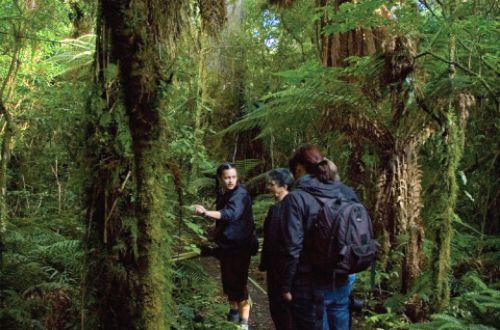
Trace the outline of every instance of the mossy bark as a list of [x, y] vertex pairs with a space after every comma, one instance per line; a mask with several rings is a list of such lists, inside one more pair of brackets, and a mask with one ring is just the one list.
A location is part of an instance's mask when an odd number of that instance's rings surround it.
[[[15, 81], [18, 70], [21, 63], [19, 60], [23, 46], [21, 38], [16, 38], [16, 42], [7, 74], [4, 78], [0, 87], [0, 114], [4, 119], [5, 123], [3, 129], [3, 133], [0, 151], [0, 271], [3, 271], [3, 254], [5, 243], [5, 234], [7, 229], [8, 217], [7, 193], [8, 183], [8, 176], [7, 171], [11, 156], [13, 139], [17, 128], [11, 112], [7, 107], [3, 100], [8, 100]], [[4, 296], [0, 291], [0, 296]]]
[[442, 150], [437, 151], [444, 154], [444, 164], [440, 170], [441, 185], [438, 193], [435, 194], [435, 198], [433, 204], [433, 210], [437, 216], [433, 220], [434, 226], [433, 271], [433, 280], [434, 286], [433, 295], [433, 307], [435, 311], [441, 310], [448, 305], [450, 297], [449, 281], [450, 269], [450, 251], [452, 235], [453, 234], [452, 225], [457, 198], [458, 186], [456, 177], [459, 163], [463, 152], [463, 135], [454, 117], [453, 113], [449, 113], [446, 131], [446, 141], [442, 146]]
[[450, 298], [449, 278], [451, 269], [450, 262], [451, 243], [453, 232], [452, 224], [455, 213], [458, 193], [457, 172], [464, 151], [465, 137], [465, 128], [468, 115], [468, 109], [475, 101], [473, 97], [464, 92], [458, 94], [454, 94], [454, 87], [456, 52], [456, 37], [453, 32], [454, 21], [456, 5], [456, 1], [451, 1], [446, 5], [446, 10], [449, 17], [450, 30], [448, 41], [448, 58], [449, 62], [448, 73], [451, 92], [448, 98], [444, 111], [442, 142], [437, 152], [443, 155], [440, 172], [441, 183], [432, 207], [437, 216], [433, 219], [434, 233], [433, 262], [433, 278], [434, 288], [432, 296], [433, 308], [437, 312], [442, 310], [448, 306]]
[[155, 1], [118, 1], [104, 0], [99, 3], [96, 62], [96, 78], [93, 95], [89, 99], [86, 156], [89, 181], [86, 188], [87, 230], [85, 241], [86, 265], [83, 289], [82, 329], [165, 329], [169, 325], [168, 314], [170, 290], [167, 280], [168, 247], [166, 243], [168, 235], [165, 230], [164, 201], [161, 184], [165, 169], [162, 157], [162, 127], [160, 114], [158, 90], [161, 82], [161, 72], [158, 43], [160, 39], [158, 14], [163, 9]]
[[14, 121], [10, 113], [5, 106], [2, 100], [0, 98], [0, 113], [5, 119], [5, 131], [2, 137], [2, 140], [0, 152], [0, 250], [3, 245], [3, 237], [6, 230], [8, 213], [7, 204], [7, 171], [11, 153], [11, 146], [12, 138], [14, 137], [15, 127]]

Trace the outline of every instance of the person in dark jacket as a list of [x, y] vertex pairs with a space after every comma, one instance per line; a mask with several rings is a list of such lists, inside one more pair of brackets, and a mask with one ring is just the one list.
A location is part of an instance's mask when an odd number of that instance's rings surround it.
[[281, 168], [271, 170], [267, 174], [267, 189], [278, 202], [270, 208], [264, 222], [264, 238], [260, 264], [259, 269], [267, 272], [267, 282], [269, 305], [272, 319], [277, 330], [291, 330], [291, 317], [289, 303], [283, 300], [281, 292], [281, 282], [283, 274], [283, 262], [285, 255], [285, 247], [282, 229], [283, 213], [282, 200], [288, 193], [294, 181], [291, 172], [287, 169]]
[[316, 146], [311, 144], [306, 144], [297, 149], [289, 161], [289, 167], [297, 180], [294, 189], [283, 199], [284, 215], [283, 230], [285, 239], [286, 255], [281, 288], [283, 299], [291, 302], [293, 329], [311, 330], [316, 329], [329, 329], [344, 330], [349, 329], [349, 297], [352, 285], [355, 277], [350, 275], [333, 279], [314, 272], [308, 260], [308, 233], [318, 214], [321, 207], [318, 197], [330, 199], [338, 198], [341, 194], [345, 199], [359, 201], [353, 190], [337, 180], [332, 180], [331, 170], [328, 163]]
[[248, 272], [254, 239], [254, 224], [251, 198], [246, 190], [238, 181], [237, 171], [233, 163], [223, 163], [217, 169], [217, 178], [221, 189], [217, 191], [216, 210], [208, 210], [201, 205], [194, 205], [194, 213], [216, 221], [215, 234], [215, 241], [218, 247], [218, 257], [220, 262], [222, 283], [224, 292], [228, 297], [230, 308], [228, 320], [241, 324], [241, 329], [248, 329], [248, 323], [250, 308], [247, 285]]

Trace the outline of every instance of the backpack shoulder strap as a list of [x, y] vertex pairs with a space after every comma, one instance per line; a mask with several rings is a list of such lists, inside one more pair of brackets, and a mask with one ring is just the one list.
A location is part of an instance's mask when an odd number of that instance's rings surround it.
[[320, 201], [321, 206], [326, 206], [324, 205], [332, 206], [333, 204], [338, 202], [339, 203], [345, 201], [347, 201], [346, 200], [342, 194], [339, 194], [338, 196], [331, 198], [319, 197], [312, 195], [319, 201]]
[[316, 196], [312, 195], [315, 199], [319, 201], [321, 206], [329, 205], [333, 203], [335, 199], [332, 199], [321, 197]]

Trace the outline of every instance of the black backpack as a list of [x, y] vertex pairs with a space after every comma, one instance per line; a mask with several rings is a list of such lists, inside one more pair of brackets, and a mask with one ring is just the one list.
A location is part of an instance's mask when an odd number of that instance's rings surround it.
[[321, 208], [317, 218], [310, 229], [309, 240], [310, 259], [314, 270], [320, 273], [345, 275], [359, 272], [365, 270], [374, 263], [380, 246], [374, 237], [373, 232], [372, 222], [365, 207], [359, 202], [346, 200], [342, 197], [331, 199], [314, 197], [320, 202]]

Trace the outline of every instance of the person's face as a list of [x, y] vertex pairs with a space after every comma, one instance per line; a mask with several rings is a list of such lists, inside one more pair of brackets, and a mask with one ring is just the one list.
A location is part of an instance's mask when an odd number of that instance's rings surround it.
[[269, 192], [275, 199], [280, 200], [284, 195], [287, 191], [286, 187], [280, 186], [277, 182], [273, 180], [269, 180], [266, 185], [266, 187]]
[[236, 169], [232, 168], [233, 169], [228, 169], [224, 170], [219, 178], [222, 186], [225, 190], [231, 190], [235, 188], [236, 187], [238, 176], [237, 178], [237, 173]]

